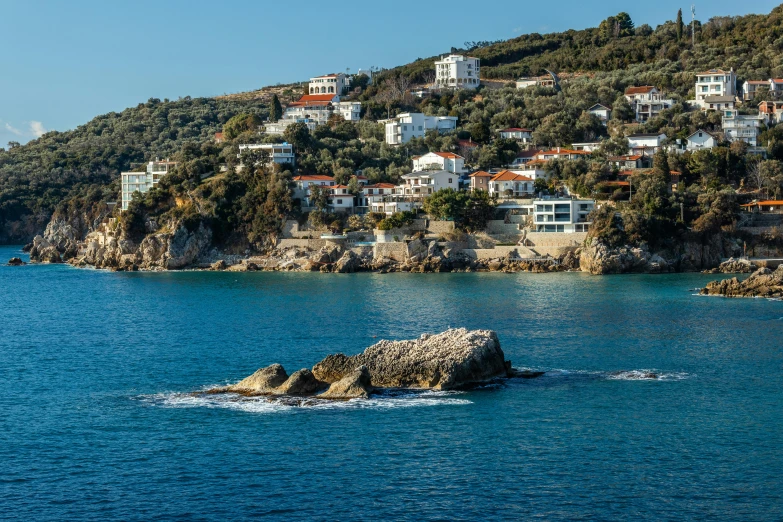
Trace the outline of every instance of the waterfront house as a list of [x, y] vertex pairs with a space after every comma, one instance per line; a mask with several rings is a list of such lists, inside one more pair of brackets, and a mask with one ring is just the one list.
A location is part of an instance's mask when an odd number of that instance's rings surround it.
[[426, 170], [445, 170], [459, 175], [465, 173], [464, 164], [465, 160], [462, 156], [449, 152], [430, 152], [421, 156], [416, 156], [412, 158], [413, 162], [413, 172], [418, 172]]
[[533, 220], [536, 232], [555, 232], [564, 233], [587, 232], [591, 223], [588, 218], [595, 206], [595, 201], [586, 199], [556, 198], [546, 198], [533, 200]]
[[148, 163], [145, 171], [129, 172], [121, 172], [121, 210], [127, 210], [132, 198], [133, 193], [137, 192], [142, 194], [147, 192], [153, 187], [178, 164], [167, 159], [162, 161], [156, 158], [155, 160]]

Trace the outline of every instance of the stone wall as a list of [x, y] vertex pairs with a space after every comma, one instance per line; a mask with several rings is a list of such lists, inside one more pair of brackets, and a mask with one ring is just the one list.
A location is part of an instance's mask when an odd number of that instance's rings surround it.
[[328, 242], [326, 240], [316, 239], [279, 239], [276, 247], [280, 249], [296, 247], [297, 248], [307, 248], [313, 250], [318, 250], [326, 246]]
[[382, 243], [378, 242], [374, 247], [374, 258], [388, 258], [400, 262], [406, 261], [407, 257], [407, 244], [404, 242], [394, 242]]
[[526, 238], [529, 242], [528, 244], [538, 252], [540, 247], [577, 247], [582, 246], [587, 236], [585, 232], [568, 233], [538, 232], [528, 232]]
[[536, 254], [528, 248], [521, 246], [499, 246], [491, 249], [463, 249], [462, 252], [470, 257], [478, 260], [482, 260], [498, 258], [504, 258], [511, 253], [516, 251], [519, 257], [524, 258], [532, 258], [536, 257]]
[[455, 226], [453, 221], [429, 221], [429, 223], [427, 226], [427, 231], [433, 234], [442, 234], [450, 232], [454, 230]]
[[[489, 234], [518, 235], [522, 233], [519, 226], [519, 223], [507, 223], [503, 220], [490, 220], [484, 230]], [[514, 216], [517, 217], [525, 217], [523, 216]]]

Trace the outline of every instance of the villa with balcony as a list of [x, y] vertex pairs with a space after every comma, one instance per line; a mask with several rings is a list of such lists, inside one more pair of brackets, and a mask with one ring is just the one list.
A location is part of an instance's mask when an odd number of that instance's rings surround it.
[[535, 232], [553, 232], [564, 233], [587, 232], [591, 223], [588, 218], [595, 206], [595, 200], [560, 198], [552, 198], [550, 199], [537, 199], [533, 201], [533, 219]]

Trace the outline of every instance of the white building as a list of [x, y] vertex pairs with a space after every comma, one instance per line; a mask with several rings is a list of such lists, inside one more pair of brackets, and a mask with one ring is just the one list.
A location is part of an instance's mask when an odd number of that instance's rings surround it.
[[522, 143], [532, 143], [532, 129], [516, 128], [507, 128], [498, 131], [501, 138], [504, 139], [513, 139]]
[[273, 163], [282, 164], [288, 163], [295, 166], [295, 156], [292, 145], [285, 143], [267, 144], [245, 144], [239, 145], [239, 153], [238, 157], [240, 157], [244, 151], [255, 150], [262, 150], [267, 152], [269, 156], [269, 162]]
[[701, 109], [706, 111], [709, 110], [723, 111], [728, 110], [734, 110], [736, 105], [736, 98], [733, 96], [706, 96], [699, 105], [700, 105]]
[[345, 74], [341, 73], [337, 73], [311, 78], [309, 84], [309, 94], [333, 94], [338, 96], [342, 96], [346, 93], [349, 84]]
[[742, 95], [743, 101], [752, 101], [761, 88], [770, 88], [770, 80], [746, 80], [742, 86]]
[[599, 118], [599, 119], [605, 127], [611, 118], [611, 108], [605, 106], [601, 104], [596, 104], [589, 108], [587, 112]]
[[581, 143], [573, 143], [572, 145], [574, 150], [579, 151], [589, 152], [591, 153], [596, 150], [601, 146], [601, 142], [585, 142]]
[[632, 134], [627, 137], [629, 144], [629, 154], [636, 155], [640, 155], [653, 156], [656, 152], [662, 148], [667, 137], [664, 133], [658, 134]]
[[595, 200], [552, 198], [550, 199], [536, 199], [533, 203], [533, 219], [536, 232], [555, 232], [564, 233], [587, 232], [591, 223], [588, 219], [588, 216], [595, 206]]
[[392, 145], [398, 145], [406, 143], [413, 138], [424, 137], [427, 130], [436, 130], [441, 133], [447, 132], [456, 129], [457, 117], [445, 116], [427, 116], [422, 113], [404, 113], [388, 120], [382, 120], [381, 122], [385, 123], [385, 139], [387, 144]]
[[442, 189], [450, 189], [459, 190], [459, 176], [453, 173], [443, 170], [439, 171], [425, 171], [406, 174], [402, 176], [402, 184], [398, 186], [395, 191], [396, 195], [404, 196], [414, 198], [422, 198], [432, 194]]
[[149, 162], [145, 172], [125, 172], [121, 173], [122, 205], [122, 210], [127, 210], [132, 198], [133, 192], [145, 193], [162, 179], [177, 163], [168, 160], [161, 161], [157, 159]]
[[361, 103], [354, 101], [340, 101], [340, 96], [333, 94], [315, 94], [302, 96], [298, 101], [290, 103], [286, 108], [282, 118], [279, 122], [265, 124], [265, 130], [266, 134], [282, 134], [289, 125], [296, 123], [305, 123], [312, 132], [318, 125], [326, 124], [332, 115], [338, 115], [347, 121], [358, 121], [361, 116]]
[[344, 185], [335, 185], [330, 187], [330, 193], [328, 194], [329, 208], [335, 212], [347, 212], [352, 213], [354, 209], [354, 195], [349, 191], [349, 187]]
[[[388, 197], [393, 195], [396, 187], [390, 183], [379, 183], [375, 184], [363, 186], [360, 194], [357, 199], [357, 210], [361, 213], [372, 211], [372, 205], [375, 203], [383, 203]], [[386, 212], [385, 209], [380, 212]]]
[[759, 103], [759, 112], [766, 122], [768, 126], [775, 125], [783, 122], [783, 102], [777, 101], [767, 101]]
[[631, 105], [634, 111], [636, 121], [640, 122], [644, 122], [656, 116], [662, 111], [671, 107], [674, 103], [672, 99], [667, 99], [653, 86], [628, 87], [625, 92], [625, 97]]
[[457, 88], [474, 89], [478, 87], [480, 83], [480, 60], [473, 57], [468, 57], [461, 55], [450, 55], [435, 62], [436, 74], [435, 85], [439, 88]]
[[747, 142], [749, 146], [754, 148], [758, 146], [758, 136], [760, 133], [760, 127], [764, 118], [764, 114], [752, 115], [741, 115], [735, 110], [723, 111], [722, 125], [725, 137], [729, 142], [742, 141]]
[[718, 141], [716, 136], [709, 132], [701, 129], [700, 129], [687, 137], [686, 150], [690, 151], [705, 150], [711, 149], [716, 146]]
[[[499, 197], [522, 197], [534, 194], [534, 180], [530, 177], [507, 170], [505, 170], [493, 175], [488, 182], [488, 192]], [[477, 176], [471, 179], [472, 185], [474, 179], [478, 182], [482, 179]]]
[[523, 77], [516, 80], [516, 89], [525, 89], [531, 87], [548, 87], [553, 88], [557, 85], [554, 77], [550, 75], [544, 75], [546, 76], [534, 77]]
[[719, 69], [714, 69], [696, 74], [695, 95], [696, 104], [703, 106], [704, 101], [707, 96], [736, 96], [736, 75], [732, 68], [729, 72]]
[[431, 152], [420, 156], [416, 156], [412, 158], [413, 162], [413, 172], [418, 172], [428, 170], [443, 170], [454, 173], [459, 175], [465, 173], [464, 162], [464, 158], [456, 154], [448, 152]]

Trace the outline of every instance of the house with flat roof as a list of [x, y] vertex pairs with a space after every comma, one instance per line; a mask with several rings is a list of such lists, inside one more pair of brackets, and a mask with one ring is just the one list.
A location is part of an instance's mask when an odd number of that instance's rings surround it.
[[178, 164], [170, 160], [162, 160], [156, 159], [148, 163], [145, 171], [131, 172], [121, 172], [121, 210], [127, 210], [132, 198], [133, 194], [137, 192], [143, 194], [147, 192], [153, 187]]
[[532, 143], [532, 134], [533, 130], [529, 129], [521, 128], [507, 128], [498, 131], [500, 138], [505, 139], [513, 139], [519, 142], [524, 143]]
[[586, 199], [556, 198], [544, 198], [533, 200], [533, 215], [534, 231], [539, 232], [555, 232], [564, 233], [587, 232], [591, 223], [588, 218], [595, 206], [595, 201]]
[[341, 96], [345, 94], [348, 88], [349, 83], [345, 74], [341, 73], [335, 73], [311, 78], [309, 82], [309, 94], [331, 94]]
[[245, 144], [239, 145], [239, 151], [238, 158], [242, 158], [242, 153], [246, 151], [263, 151], [267, 154], [269, 159], [268, 163], [287, 164], [295, 165], [295, 156], [293, 146], [285, 142], [281, 143], [267, 144]]
[[480, 84], [480, 61], [478, 58], [455, 54], [451, 54], [435, 62], [436, 75], [435, 84], [436, 88], [476, 89]]
[[447, 116], [429, 116], [422, 113], [403, 113], [387, 120], [381, 120], [385, 125], [385, 140], [388, 145], [398, 145], [407, 143], [413, 138], [419, 138], [424, 137], [427, 131], [434, 130], [440, 133], [445, 133], [456, 129], [457, 121], [457, 117]]

